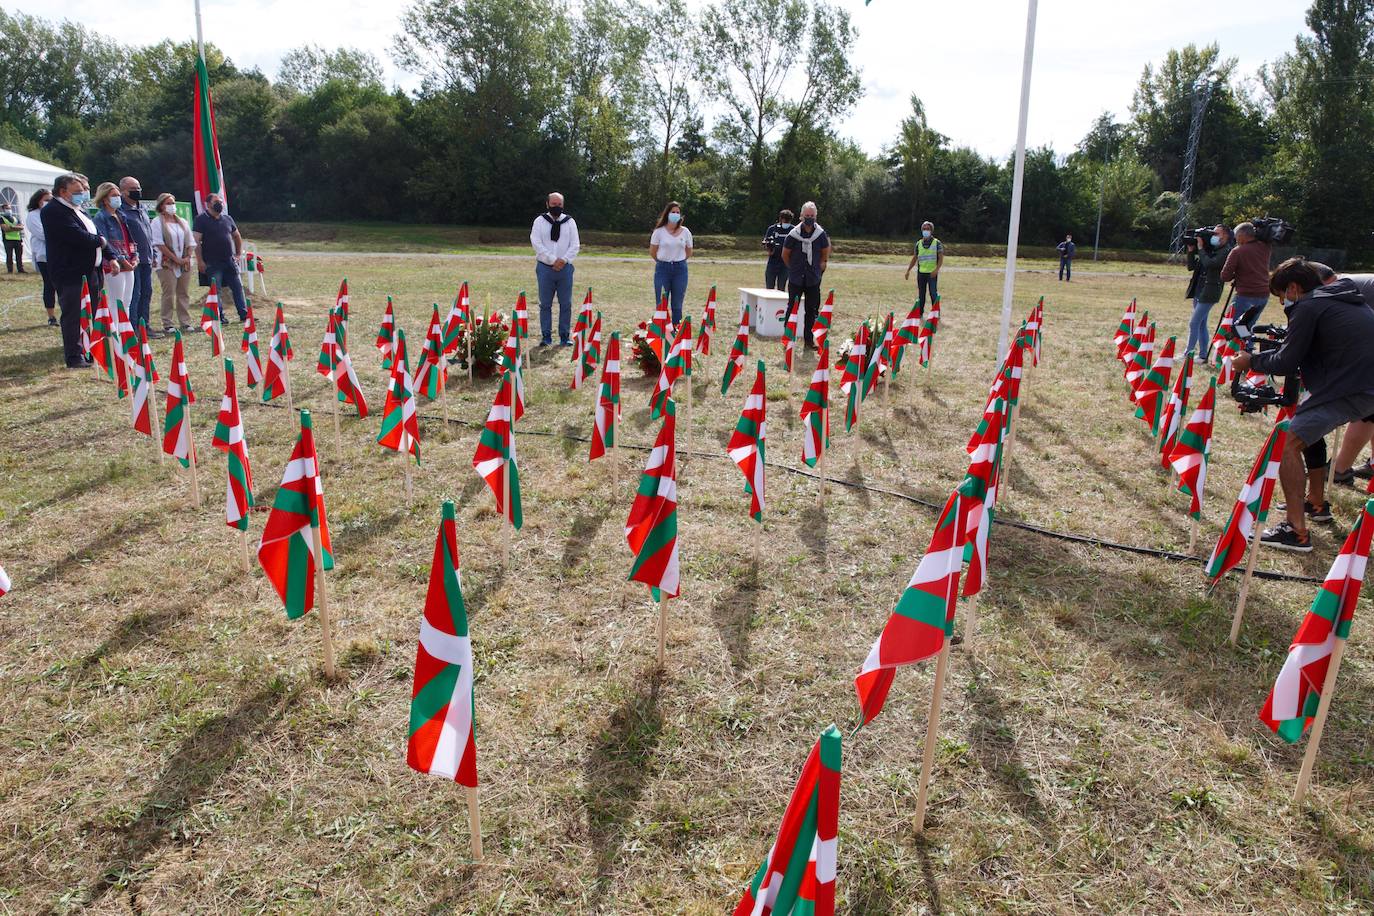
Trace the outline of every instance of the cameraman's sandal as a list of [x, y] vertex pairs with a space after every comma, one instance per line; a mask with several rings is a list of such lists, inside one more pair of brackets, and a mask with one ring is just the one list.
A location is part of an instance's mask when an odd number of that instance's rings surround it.
[[1324, 286], [1316, 268], [1301, 258], [1292, 258], [1279, 265], [1270, 277], [1269, 291], [1282, 298], [1288, 321], [1287, 334], [1281, 346], [1270, 352], [1238, 354], [1234, 362], [1238, 373], [1250, 369], [1278, 377], [1298, 373], [1309, 396], [1299, 404], [1290, 424], [1279, 475], [1286, 502], [1287, 520], [1264, 532], [1260, 542], [1275, 548], [1308, 553], [1312, 548], [1304, 514], [1305, 467], [1302, 454], [1305, 449], [1345, 423], [1374, 415], [1374, 314], [1352, 282], [1343, 278]]

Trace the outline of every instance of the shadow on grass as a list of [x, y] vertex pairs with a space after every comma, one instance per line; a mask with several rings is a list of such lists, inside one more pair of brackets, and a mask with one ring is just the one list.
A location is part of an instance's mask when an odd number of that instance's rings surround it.
[[941, 916], [943, 911], [939, 889], [929, 851], [928, 843], [923, 839], [917, 839], [917, 850], [921, 865], [922, 876], [926, 891], [927, 905], [932, 916]]
[[118, 465], [107, 465], [97, 474], [70, 483], [62, 489], [50, 494], [37, 502], [25, 505], [21, 508], [27, 512], [34, 512], [57, 505], [64, 505], [80, 498], [90, 492], [118, 478], [127, 469]]
[[895, 462], [899, 460], [898, 452], [886, 427], [886, 422], [888, 418], [885, 416], [878, 419], [878, 423], [865, 428], [861, 434], [862, 441], [871, 446], [878, 452], [886, 456]]
[[0, 355], [0, 383], [15, 382], [45, 374], [65, 366], [64, 351], [60, 344], [55, 346], [35, 348]]
[[[164, 607], [153, 611], [137, 610], [120, 620], [106, 638], [81, 661], [80, 669], [84, 672], [102, 661], [126, 652], [155, 637], [189, 616], [190, 612], [185, 601], [176, 601]], [[241, 580], [242, 575], [236, 568], [233, 573], [222, 577], [212, 587], [213, 594], [222, 592]]]
[[79, 545], [72, 548], [58, 561], [45, 568], [26, 581], [26, 585], [31, 588], [50, 583], [71, 575], [79, 575], [85, 571], [80, 561], [97, 559], [117, 550], [123, 550], [129, 542], [148, 532], [164, 514], [159, 507], [124, 518], [111, 528], [103, 529]]
[[571, 530], [565, 542], [560, 568], [566, 574], [576, 568], [587, 556], [591, 545], [597, 533], [605, 520], [605, 513], [598, 512], [579, 516], [575, 519]]
[[625, 836], [626, 826], [633, 817], [639, 800], [651, 775], [653, 760], [662, 733], [664, 722], [660, 706], [662, 671], [656, 670], [635, 680], [635, 691], [611, 715], [605, 727], [600, 730], [590, 750], [585, 767], [584, 801], [590, 840], [595, 852], [596, 886], [589, 912], [601, 911]]
[[103, 868], [84, 893], [85, 907], [95, 906], [109, 891], [135, 883], [144, 860], [175, 838], [175, 829], [182, 818], [211, 794], [223, 776], [231, 770], [249, 747], [277, 722], [297, 695], [278, 683], [258, 691], [229, 712], [209, 719], [183, 742], [164, 767], [160, 777], [144, 799], [133, 822], [115, 832], [113, 847]]
[[817, 504], [813, 504], [800, 513], [798, 529], [798, 536], [810, 552], [816, 564], [823, 567], [828, 563], [828, 518], [822, 507]]
[[1370, 846], [1368, 834], [1342, 831], [1322, 811], [1309, 811], [1307, 817], [1318, 832], [1310, 838], [1320, 860], [1330, 861], [1335, 864], [1351, 897], [1367, 905], [1370, 911], [1374, 911], [1374, 847]]
[[762, 584], [759, 578], [758, 564], [751, 562], [749, 575], [739, 581], [729, 593], [717, 598], [712, 607], [712, 617], [724, 645], [730, 657], [732, 668], [736, 674], [743, 672], [749, 663], [752, 622], [757, 611]]
[[402, 510], [383, 515], [375, 516], [369, 514], [361, 518], [351, 519], [347, 525], [331, 525], [330, 537], [337, 555], [347, 556], [359, 554], [362, 548], [378, 538], [390, 532], [408, 519], [408, 514]]
[[860, 505], [865, 510], [872, 508], [872, 502], [869, 492], [865, 487], [866, 482], [863, 470], [859, 463], [856, 459], [851, 465], [843, 480], [852, 485], [846, 489], [854, 494]]

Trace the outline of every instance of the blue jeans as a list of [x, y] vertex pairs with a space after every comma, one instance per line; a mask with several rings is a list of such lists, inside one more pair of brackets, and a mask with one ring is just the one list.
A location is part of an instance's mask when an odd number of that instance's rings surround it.
[[765, 269], [765, 289], [787, 290], [788, 274], [788, 268], [780, 259], [770, 257]]
[[536, 262], [536, 275], [539, 303], [541, 342], [546, 345], [551, 344], [552, 326], [552, 303], [556, 292], [559, 305], [559, 316], [558, 327], [560, 344], [570, 343], [570, 320], [574, 266], [570, 263], [566, 264], [561, 271], [555, 271], [553, 267], [542, 262]]
[[666, 291], [669, 297], [672, 320], [674, 326], [680, 325], [682, 318], [682, 308], [688, 280], [688, 270], [686, 259], [672, 262], [656, 261], [654, 276], [654, 300], [656, 304]]
[[141, 260], [135, 269], [133, 290], [131, 296], [131, 305], [129, 316], [131, 324], [136, 328], [140, 322], [149, 323], [149, 311], [152, 288], [152, 269], [150, 260]]
[[1186, 351], [1190, 351], [1200, 356], [1211, 341], [1208, 321], [1210, 310], [1216, 303], [1207, 303], [1195, 298], [1193, 311], [1189, 324], [1189, 333]]
[[247, 311], [244, 293], [239, 276], [237, 266], [233, 261], [218, 263], [206, 263], [206, 273], [210, 280], [218, 285], [219, 289], [221, 317], [223, 313], [223, 305], [226, 289], [232, 293], [239, 320], [243, 320], [247, 316]]
[[1063, 282], [1066, 278], [1071, 281], [1072, 259], [1070, 258], [1061, 257], [1059, 268], [1059, 280]]
[[1257, 322], [1268, 301], [1268, 296], [1241, 296], [1237, 295], [1233, 297], [1232, 313], [1235, 317], [1234, 324], [1251, 328]]
[[938, 294], [938, 275], [931, 273], [918, 272], [918, 301], [924, 314], [928, 291], [932, 302]]

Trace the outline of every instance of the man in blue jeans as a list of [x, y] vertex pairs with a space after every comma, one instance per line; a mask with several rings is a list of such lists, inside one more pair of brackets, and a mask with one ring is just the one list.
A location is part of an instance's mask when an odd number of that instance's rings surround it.
[[135, 329], [142, 322], [149, 325], [149, 338], [163, 337], [162, 331], [155, 331], [150, 324], [149, 309], [152, 290], [152, 252], [149, 222], [139, 203], [141, 199], [141, 182], [129, 175], [119, 181], [121, 203], [120, 211], [130, 236], [136, 247], [138, 258], [131, 297], [131, 305], [128, 316]]
[[1233, 283], [1234, 293], [1231, 311], [1235, 324], [1249, 328], [1254, 326], [1264, 309], [1269, 296], [1272, 249], [1269, 243], [1257, 239], [1254, 225], [1247, 221], [1236, 226], [1234, 234], [1236, 245], [1229, 253], [1220, 273], [1221, 281]]
[[198, 271], [205, 275], [209, 282], [218, 285], [221, 311], [220, 318], [224, 321], [223, 308], [226, 289], [232, 294], [240, 323], [246, 319], [247, 311], [245, 297], [239, 276], [238, 259], [242, 253], [242, 237], [233, 219], [225, 211], [223, 199], [219, 194], [210, 194], [207, 200], [205, 211], [196, 216], [191, 228], [196, 242], [195, 251]]
[[536, 257], [536, 277], [539, 300], [541, 340], [539, 346], [546, 347], [552, 344], [552, 302], [556, 292], [559, 305], [558, 327], [560, 346], [571, 346], [570, 329], [574, 260], [578, 253], [580, 246], [577, 224], [572, 217], [564, 213], [564, 196], [554, 191], [547, 197], [547, 209], [534, 220], [530, 236], [530, 241]]

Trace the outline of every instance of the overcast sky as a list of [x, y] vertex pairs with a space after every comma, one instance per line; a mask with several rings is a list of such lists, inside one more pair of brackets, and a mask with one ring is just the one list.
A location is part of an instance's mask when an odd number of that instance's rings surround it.
[[[1026, 17], [1026, 0], [875, 0], [867, 8], [861, 0], [836, 0], [849, 10], [859, 34], [855, 59], [863, 74], [864, 97], [838, 130], [874, 154], [892, 140], [913, 91], [921, 96], [932, 128], [987, 155], [1002, 157], [1014, 150]], [[1224, 55], [1238, 57], [1241, 73], [1252, 76], [1261, 64], [1293, 48], [1294, 36], [1305, 30], [1302, 0], [1247, 0], [1239, 4], [1213, 4], [1173, 0], [1046, 0], [1039, 5], [1028, 136], [1031, 146], [1049, 144], [1062, 154], [1070, 151], [1104, 109], [1124, 117], [1143, 65], [1186, 43], [1219, 42]], [[391, 63], [390, 46], [403, 5], [352, 0], [202, 0], [205, 35], [242, 67], [257, 67], [273, 77], [283, 53], [305, 41], [329, 47], [351, 46], [373, 51], [384, 63], [390, 81], [412, 90], [418, 81]], [[129, 7], [82, 0], [7, 0], [6, 6], [43, 17], [77, 19], [115, 40], [142, 43], [195, 36], [192, 0], [143, 0]]]

